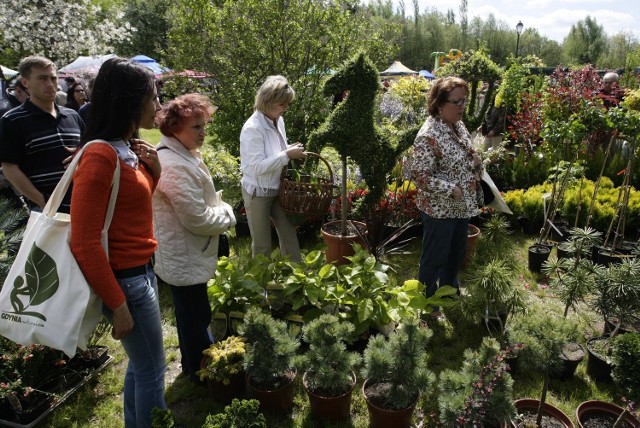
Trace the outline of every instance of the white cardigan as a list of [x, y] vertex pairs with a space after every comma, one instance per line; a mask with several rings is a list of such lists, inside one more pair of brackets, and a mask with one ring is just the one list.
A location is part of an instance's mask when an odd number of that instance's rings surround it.
[[243, 188], [251, 195], [256, 188], [258, 196], [263, 196], [267, 193], [272, 193], [268, 196], [275, 196], [280, 185], [280, 178], [282, 169], [288, 162], [288, 157], [285, 151], [288, 147], [283, 117], [278, 118], [277, 129], [272, 121], [261, 112], [256, 110], [243, 126], [240, 137], [240, 151], [242, 179], [241, 183]]
[[212, 178], [198, 150], [190, 151], [175, 138], [163, 136], [157, 148], [162, 168], [162, 174], [153, 196], [154, 222], [155, 235], [158, 242], [154, 271], [163, 281], [176, 286], [185, 286], [208, 282], [213, 276], [217, 267], [218, 235], [235, 226], [236, 220], [231, 206], [221, 200], [220, 192], [216, 192]]

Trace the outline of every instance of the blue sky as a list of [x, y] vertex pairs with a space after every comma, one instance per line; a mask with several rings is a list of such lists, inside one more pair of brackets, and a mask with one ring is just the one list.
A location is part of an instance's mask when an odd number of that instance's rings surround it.
[[[515, 27], [519, 20], [524, 24], [525, 31], [528, 27], [536, 27], [541, 35], [560, 42], [568, 35], [571, 26], [588, 15], [596, 19], [597, 23], [603, 26], [606, 33], [611, 36], [623, 31], [631, 33], [640, 41], [640, 1], [636, 0], [468, 0], [468, 14], [470, 19], [475, 16], [485, 18], [491, 13], [499, 20], [513, 25], [515, 34]], [[420, 12], [435, 8], [440, 11], [445, 12], [451, 8], [458, 15], [460, 0], [419, 0]], [[406, 13], [411, 15], [413, 11], [412, 0], [404, 0]], [[395, 5], [401, 0], [393, 0]]]

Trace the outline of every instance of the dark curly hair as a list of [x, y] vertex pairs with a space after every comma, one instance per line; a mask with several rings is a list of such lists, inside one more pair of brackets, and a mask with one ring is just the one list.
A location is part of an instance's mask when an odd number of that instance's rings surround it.
[[161, 133], [166, 136], [172, 136], [179, 132], [184, 125], [185, 119], [200, 115], [204, 115], [206, 122], [210, 118], [217, 109], [217, 107], [213, 106], [207, 97], [203, 95], [193, 93], [180, 96], [164, 105], [162, 111], [157, 114], [157, 121]]

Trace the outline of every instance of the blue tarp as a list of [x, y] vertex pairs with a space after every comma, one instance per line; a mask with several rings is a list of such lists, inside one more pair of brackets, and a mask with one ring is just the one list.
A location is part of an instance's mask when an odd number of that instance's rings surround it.
[[154, 59], [144, 55], [138, 55], [131, 58], [130, 59], [143, 65], [150, 69], [156, 76], [161, 75], [170, 71], [170, 69], [161, 65]]
[[420, 70], [419, 73], [419, 75], [426, 78], [430, 80], [435, 78], [435, 75], [426, 70]]

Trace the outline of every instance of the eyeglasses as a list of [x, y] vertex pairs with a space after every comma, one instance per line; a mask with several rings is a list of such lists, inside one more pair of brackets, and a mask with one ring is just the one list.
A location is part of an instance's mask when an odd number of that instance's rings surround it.
[[463, 99], [455, 100], [446, 100], [446, 102], [453, 104], [459, 107], [463, 106], [466, 104], [467, 100], [466, 98], [461, 98]]

